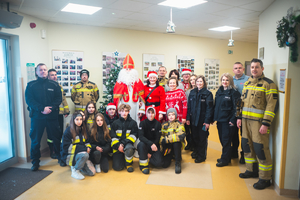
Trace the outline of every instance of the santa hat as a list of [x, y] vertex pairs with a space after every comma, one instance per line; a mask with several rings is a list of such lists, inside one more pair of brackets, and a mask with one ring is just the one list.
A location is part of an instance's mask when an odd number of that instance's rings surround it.
[[132, 58], [129, 54], [127, 54], [123, 62], [123, 69], [128, 69], [126, 68], [133, 69], [134, 69], [134, 62]]
[[185, 68], [182, 70], [182, 75], [187, 74], [192, 75], [192, 73], [191, 69]]
[[151, 108], [154, 112], [154, 115], [156, 115], [156, 111], [154, 107], [149, 106], [146, 110], [146, 117], [148, 113], [149, 108], [150, 110]]
[[116, 109], [116, 107], [114, 103], [109, 103], [106, 108], [106, 112], [107, 111], [110, 109]]
[[153, 76], [154, 77], [158, 78], [157, 72], [153, 71], [148, 71], [147, 75], [147, 79], [148, 79]]

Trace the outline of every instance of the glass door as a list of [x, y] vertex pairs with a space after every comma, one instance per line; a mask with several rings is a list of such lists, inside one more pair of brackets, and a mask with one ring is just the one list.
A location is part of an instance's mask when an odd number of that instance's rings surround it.
[[0, 92], [1, 96], [0, 107], [0, 143], [0, 163], [3, 163], [7, 161], [15, 156], [12, 130], [12, 126], [11, 122], [12, 116], [11, 117], [12, 112], [10, 108], [11, 108], [12, 100], [11, 102], [9, 88], [10, 88], [9, 84], [8, 63], [8, 40], [0, 38]]

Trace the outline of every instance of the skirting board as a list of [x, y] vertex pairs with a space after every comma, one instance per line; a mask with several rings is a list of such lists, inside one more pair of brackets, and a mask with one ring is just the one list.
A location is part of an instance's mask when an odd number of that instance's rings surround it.
[[274, 182], [274, 187], [277, 194], [281, 196], [286, 196], [296, 198], [298, 197], [298, 192], [300, 191], [288, 189], [280, 189], [278, 185]]

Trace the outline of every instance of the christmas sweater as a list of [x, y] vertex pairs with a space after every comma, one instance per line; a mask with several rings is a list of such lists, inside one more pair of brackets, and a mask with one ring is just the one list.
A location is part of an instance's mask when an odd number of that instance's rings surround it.
[[184, 91], [186, 92], [189, 88], [190, 85], [188, 81], [188, 83], [185, 83], [183, 80], [182, 83], [184, 87]]
[[[171, 108], [175, 108], [177, 112], [177, 118], [181, 123], [182, 121], [182, 119], [186, 119], [187, 111], [187, 101], [186, 96], [184, 91], [180, 89], [176, 89], [175, 91], [170, 91], [166, 92], [166, 98], [165, 102], [166, 106], [166, 111]], [[166, 120], [168, 121], [167, 117], [166, 115]]]

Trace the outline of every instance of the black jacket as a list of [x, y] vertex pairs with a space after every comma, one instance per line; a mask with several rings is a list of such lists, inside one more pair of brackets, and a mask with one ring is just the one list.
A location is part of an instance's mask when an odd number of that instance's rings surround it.
[[159, 146], [159, 140], [161, 136], [161, 123], [159, 122], [155, 119], [153, 121], [149, 121], [148, 119], [143, 120], [145, 121], [140, 122], [138, 133], [139, 138], [141, 142], [143, 142], [149, 146], [153, 145], [154, 143], [158, 148]]
[[110, 130], [111, 128], [111, 126], [114, 121], [118, 119], [118, 117], [116, 113], [115, 116], [113, 118], [109, 118], [111, 117], [107, 114], [107, 111], [104, 115], [105, 121], [107, 125], [109, 128]]
[[241, 95], [240, 94], [235, 88], [224, 90], [223, 86], [221, 86], [216, 93], [215, 99], [214, 116], [214, 121], [223, 122], [230, 122], [234, 124], [236, 124], [236, 119], [235, 115], [236, 111], [236, 104]]
[[61, 158], [67, 165], [74, 166], [75, 164], [75, 157], [77, 153], [82, 152], [87, 152], [87, 148], [91, 148], [91, 146], [88, 142], [86, 138], [81, 134], [81, 131], [76, 137], [74, 142], [70, 129], [70, 127], [68, 127], [65, 131], [62, 138], [62, 143]]
[[202, 88], [202, 89], [198, 91], [198, 88], [194, 88], [196, 89], [191, 90], [189, 95], [188, 102], [187, 120], [189, 120], [193, 126], [197, 126], [199, 122], [200, 119], [204, 119], [204, 123], [209, 124], [211, 123], [213, 116], [213, 96], [211, 92], [206, 88]]
[[[96, 151], [96, 147], [98, 146], [102, 148], [103, 150], [103, 152], [101, 153], [107, 154], [109, 153], [111, 149], [110, 145], [111, 143], [111, 139], [107, 138], [104, 138], [104, 134], [103, 127], [98, 127], [96, 139], [98, 140], [96, 141], [95, 142], [94, 137], [90, 136], [91, 132], [89, 132], [89, 142], [91, 145], [92, 149], [90, 150], [95, 151]], [[110, 134], [111, 136], [111, 131]]]
[[111, 145], [113, 149], [117, 150], [118, 149], [120, 144], [123, 144], [124, 146], [128, 143], [134, 144], [137, 138], [138, 134], [138, 129], [136, 121], [131, 118], [129, 114], [126, 120], [124, 118], [120, 117], [118, 120], [114, 121], [112, 125], [111, 126], [112, 136], [111, 134], [112, 141]]
[[[47, 79], [43, 79], [39, 77], [37, 77], [39, 78], [28, 83], [25, 92], [25, 96], [26, 102], [28, 106], [30, 109], [30, 116], [31, 118], [40, 119], [56, 119], [58, 118], [59, 110], [59, 105], [61, 104], [62, 100], [62, 96], [61, 89], [58, 83], [54, 81]], [[51, 108], [52, 112], [46, 115], [41, 113], [47, 105], [53, 107]]]

